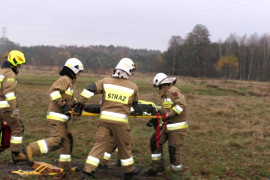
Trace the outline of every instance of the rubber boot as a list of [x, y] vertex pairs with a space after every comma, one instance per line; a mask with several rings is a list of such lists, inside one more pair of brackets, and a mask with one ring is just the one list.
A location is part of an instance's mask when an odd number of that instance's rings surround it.
[[158, 173], [163, 172], [164, 172], [165, 169], [161, 167], [156, 169], [153, 168], [149, 168], [144, 174], [147, 176], [156, 176]]
[[136, 176], [137, 175], [139, 175], [142, 170], [142, 167], [138, 166], [136, 166], [133, 171], [128, 173], [124, 173], [124, 180], [130, 180]]
[[96, 179], [97, 178], [95, 174], [95, 171], [89, 172], [83, 171], [84, 177], [85, 178], [89, 178]]
[[26, 160], [26, 156], [21, 152], [11, 152], [13, 162], [16, 163], [20, 161], [25, 161]]
[[30, 166], [33, 166], [34, 161], [33, 158], [33, 151], [31, 146], [28, 145], [24, 147], [23, 150], [24, 155], [25, 153], [26, 159], [26, 160]]

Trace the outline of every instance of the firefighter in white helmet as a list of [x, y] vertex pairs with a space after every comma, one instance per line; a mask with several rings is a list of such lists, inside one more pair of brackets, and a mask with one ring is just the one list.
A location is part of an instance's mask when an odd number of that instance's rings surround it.
[[20, 161], [25, 160], [25, 156], [22, 152], [22, 146], [24, 127], [22, 121], [20, 117], [19, 108], [16, 95], [16, 91], [17, 81], [16, 76], [19, 72], [21, 65], [26, 63], [25, 57], [23, 53], [17, 50], [13, 50], [9, 52], [5, 62], [1, 65], [0, 72], [0, 127], [4, 120], [10, 126], [11, 130], [10, 150], [12, 155], [13, 162], [17, 162]]
[[[160, 97], [161, 113], [164, 114], [163, 123], [163, 127], [160, 127], [160, 131], [153, 134], [150, 141], [151, 152], [152, 162], [151, 168], [145, 173], [150, 176], [154, 176], [158, 174], [157, 173], [165, 171], [165, 167], [163, 155], [163, 146], [167, 140], [168, 142], [168, 148], [169, 152], [170, 162], [171, 171], [176, 173], [181, 172], [182, 168], [182, 149], [184, 142], [184, 137], [186, 136], [187, 132], [188, 125], [186, 120], [187, 108], [185, 98], [183, 94], [179, 89], [174, 86], [177, 79], [173, 77], [169, 77], [163, 73], [158, 73], [153, 80], [153, 87], [157, 88], [159, 97]], [[161, 123], [155, 123], [157, 125]], [[149, 126], [149, 123], [146, 125]]]
[[37, 141], [31, 143], [24, 148], [24, 152], [26, 156], [27, 161], [31, 164], [33, 164], [33, 157], [38, 155], [43, 154], [59, 149], [60, 153], [59, 160], [58, 158], [59, 167], [64, 169], [66, 171], [76, 171], [76, 168], [71, 168], [71, 156], [73, 144], [73, 138], [68, 126], [68, 122], [70, 118], [69, 112], [73, 106], [76, 101], [73, 95], [74, 89], [74, 84], [80, 73], [84, 71], [84, 67], [80, 60], [76, 58], [69, 58], [66, 62], [59, 74], [61, 77], [56, 80], [52, 85], [49, 90], [49, 104], [48, 108], [47, 117], [48, 128], [50, 132], [51, 137]]
[[[96, 133], [96, 141], [87, 158], [84, 169], [84, 173], [86, 177], [95, 177], [95, 171], [104, 155], [106, 154], [107, 144], [114, 141], [115, 144], [118, 148], [118, 158], [120, 158], [122, 168], [124, 172], [125, 179], [130, 179], [141, 171], [141, 167], [134, 167], [134, 162], [131, 150], [132, 135], [128, 120], [128, 116], [132, 105], [135, 109], [138, 102], [138, 86], [129, 80], [135, 70], [135, 64], [130, 58], [122, 58], [115, 68], [112, 77], [108, 77], [95, 82], [86, 87], [82, 92], [79, 100], [81, 104], [85, 104], [90, 98], [96, 94], [102, 94], [102, 100], [100, 108], [100, 117]], [[79, 109], [78, 112], [82, 112]]]

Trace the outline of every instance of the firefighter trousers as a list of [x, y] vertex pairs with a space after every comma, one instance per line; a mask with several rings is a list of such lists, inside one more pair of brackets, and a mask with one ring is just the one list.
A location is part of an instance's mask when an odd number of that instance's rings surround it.
[[59, 160], [58, 158], [59, 167], [64, 169], [65, 170], [70, 170], [71, 166], [70, 164], [71, 162], [71, 156], [73, 145], [73, 140], [72, 135], [69, 129], [67, 122], [62, 122], [60, 121], [47, 119], [48, 126], [50, 133], [51, 137], [34, 142], [29, 144], [30, 145], [33, 151], [33, 156], [37, 156], [41, 154], [47, 153], [59, 149], [60, 155]]
[[93, 171], [95, 171], [104, 155], [108, 147], [106, 145], [108, 142], [109, 144], [114, 141], [118, 149], [118, 157], [119, 157], [121, 161], [121, 165], [124, 172], [124, 173], [128, 173], [133, 171], [134, 169], [134, 161], [132, 155], [131, 149], [131, 145], [132, 137], [131, 130], [128, 124], [120, 124], [122, 125], [100, 121], [99, 120], [98, 126], [96, 132], [96, 141], [88, 156], [85, 164], [84, 171], [91, 173]]
[[3, 122], [5, 121], [10, 126], [11, 132], [10, 148], [10, 151], [15, 152], [21, 152], [22, 150], [22, 143], [24, 131], [24, 127], [20, 117], [19, 116], [15, 116], [12, 112], [13, 111], [1, 111], [0, 115], [1, 117], [1, 121]]
[[159, 143], [159, 148], [156, 147], [156, 133], [153, 134], [151, 138], [150, 142], [152, 157], [152, 168], [157, 171], [161, 171], [165, 169], [165, 165], [163, 155], [163, 146], [168, 140], [168, 145], [169, 155], [170, 159], [171, 169], [175, 171], [181, 171], [182, 167], [182, 147], [184, 144], [184, 138], [186, 135], [186, 130], [177, 130], [175, 131], [166, 131], [160, 136]]

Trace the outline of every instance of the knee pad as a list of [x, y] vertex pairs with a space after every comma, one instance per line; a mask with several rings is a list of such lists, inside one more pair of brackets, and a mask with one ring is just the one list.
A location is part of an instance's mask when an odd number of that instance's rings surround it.
[[69, 138], [70, 146], [70, 154], [72, 152], [73, 148], [73, 138], [72, 134], [67, 134], [68, 140]]
[[176, 147], [172, 146], [169, 146], [169, 153], [170, 159], [170, 163], [173, 164], [176, 162], [175, 151], [176, 153]]
[[63, 144], [64, 140], [64, 138], [56, 137], [55, 137], [57, 140], [60, 139], [60, 143], [59, 141], [58, 145], [52, 147], [52, 151], [59, 149]]

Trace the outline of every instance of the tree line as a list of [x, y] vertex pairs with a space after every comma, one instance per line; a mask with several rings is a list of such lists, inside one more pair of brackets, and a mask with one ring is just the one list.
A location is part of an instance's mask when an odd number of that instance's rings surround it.
[[180, 36], [172, 36], [169, 42], [169, 49], [160, 56], [164, 67], [167, 67], [166, 71], [171, 74], [196, 77], [201, 77], [220, 78], [245, 80], [270, 81], [270, 38], [269, 34], [264, 34], [260, 36], [255, 33], [250, 36], [244, 35], [240, 37], [234, 34], [230, 34], [228, 38], [223, 42], [217, 42], [211, 43], [209, 38], [210, 34], [206, 26], [198, 24], [193, 28], [192, 32], [188, 33], [185, 39]]
[[87, 70], [91, 70], [95, 73], [101, 73], [109, 69], [113, 69], [119, 60], [123, 57], [128, 57], [134, 60], [137, 66], [137, 70], [143, 72], [163, 72], [168, 74], [195, 77], [204, 77], [246, 80], [269, 81], [270, 79], [270, 48], [270, 38], [269, 34], [264, 34], [260, 36], [255, 33], [250, 36], [245, 35], [239, 36], [231, 33], [224, 42], [211, 42], [210, 37], [210, 33], [205, 25], [198, 24], [193, 28], [191, 32], [187, 34], [185, 38], [177, 35], [170, 38], [168, 44], [168, 48], [164, 53], [157, 50], [137, 49], [132, 49], [127, 47], [115, 46], [112, 45], [108, 46], [98, 45], [100, 46], [64, 46], [58, 47], [41, 45], [28, 47], [20, 45], [10, 41], [5, 37], [0, 38], [0, 61], [3, 61], [8, 52], [13, 49], [21, 50], [25, 55], [27, 59], [27, 63], [41, 69], [44, 66], [62, 66], [68, 58], [75, 57], [81, 60]]

